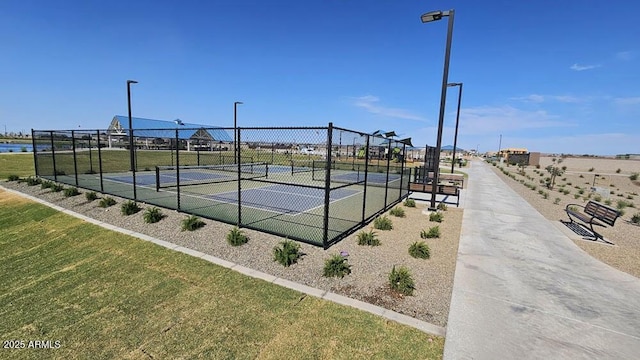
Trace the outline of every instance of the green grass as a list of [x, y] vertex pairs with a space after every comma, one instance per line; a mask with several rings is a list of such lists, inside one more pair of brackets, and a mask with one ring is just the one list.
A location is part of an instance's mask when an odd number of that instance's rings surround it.
[[28, 202], [0, 191], [0, 245], [0, 283], [4, 289], [0, 301], [0, 338], [5, 339], [43, 339], [60, 340], [61, 348], [54, 350], [1, 350], [7, 358], [39, 359], [43, 357], [70, 358], [208, 358], [266, 359], [289, 358], [339, 358], [360, 359], [421, 358], [434, 359], [442, 357], [444, 340], [370, 314], [309, 296], [260, 280], [251, 278], [193, 257], [89, 224], [38, 204]]
[[10, 175], [17, 175], [21, 177], [25, 177], [35, 175], [34, 164], [34, 159], [32, 154], [21, 154], [15, 153], [13, 154], [0, 154], [0, 179], [6, 179]]

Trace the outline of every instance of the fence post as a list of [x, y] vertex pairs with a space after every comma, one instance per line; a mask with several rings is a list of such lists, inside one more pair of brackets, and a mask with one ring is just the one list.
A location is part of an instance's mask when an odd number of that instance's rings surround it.
[[137, 192], [136, 179], [137, 157], [137, 151], [136, 153], [134, 149], [135, 147], [135, 141], [133, 140], [134, 134], [134, 130], [130, 128], [130, 134], [131, 138], [132, 138], [129, 143], [133, 145], [130, 150], [132, 155], [131, 158], [134, 161], [131, 165], [132, 174], [133, 192], [133, 200], [137, 202]]
[[387, 157], [386, 174], [385, 189], [385, 193], [384, 208], [386, 211], [387, 205], [388, 192], [389, 182], [389, 177], [391, 153], [391, 140], [387, 139], [388, 140]]
[[76, 149], [75, 138], [75, 131], [71, 129], [72, 146], [73, 162], [74, 166], [75, 184], [77, 187], [78, 185], [78, 178], [77, 159]]
[[55, 155], [55, 147], [54, 140], [53, 131], [50, 131], [51, 148], [52, 156], [52, 160], [53, 170], [54, 180], [57, 181], [57, 173]]
[[366, 218], [366, 209], [367, 187], [368, 168], [369, 156], [370, 135], [366, 135], [365, 148], [365, 157], [364, 180], [363, 200], [362, 217], [362, 224], [364, 225]]
[[92, 162], [92, 158], [91, 141], [91, 135], [89, 134], [88, 146], [89, 154], [90, 169], [89, 170], [91, 174], [94, 174], [93, 166]]
[[333, 123], [329, 122], [327, 130], [326, 158], [325, 169], [325, 189], [324, 204], [324, 208], [323, 241], [323, 245], [324, 249], [328, 249], [329, 213], [330, 200], [331, 182], [331, 173], [332, 151], [332, 141]]
[[241, 149], [239, 145], [240, 144], [241, 134], [240, 128], [236, 128], [236, 135], [237, 139], [235, 144], [234, 142], [234, 146], [236, 146], [237, 156], [235, 160], [237, 164], [237, 178], [238, 186], [237, 190], [238, 206], [238, 213], [237, 226], [241, 228], [242, 222], [242, 218], [241, 193], [242, 188], [241, 185], [241, 163], [239, 159], [241, 159], [241, 155], [240, 151]]
[[31, 129], [31, 135], [33, 151], [34, 163], [35, 174], [37, 178], [39, 176], [38, 167], [37, 154], [37, 150], [35, 138], [35, 133], [33, 129]]
[[[403, 198], [404, 175], [405, 167], [405, 163], [406, 145], [407, 144], [403, 143], [403, 147], [401, 155], [402, 157], [401, 162], [400, 183], [399, 200]], [[408, 191], [407, 194], [408, 196]]]
[[180, 184], [179, 155], [179, 132], [176, 128], [175, 132], [176, 148], [176, 176], [177, 184], [176, 188], [177, 198], [177, 210], [179, 211], [181, 208]]
[[102, 161], [101, 152], [100, 131], [96, 129], [97, 135], [98, 156], [99, 167], [100, 187], [100, 191], [104, 194], [103, 178]]

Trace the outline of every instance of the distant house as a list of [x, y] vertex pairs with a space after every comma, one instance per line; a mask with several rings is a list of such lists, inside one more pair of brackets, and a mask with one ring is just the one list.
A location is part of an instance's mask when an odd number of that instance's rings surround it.
[[[229, 143], [233, 142], [233, 137], [229, 135], [227, 131], [221, 128], [198, 124], [185, 123], [180, 120], [171, 121], [151, 119], [132, 117], [132, 127], [134, 131], [133, 135], [136, 140], [136, 146], [149, 148], [158, 147], [166, 143], [170, 143], [176, 139], [185, 143], [188, 152], [196, 147], [200, 149], [211, 149], [224, 143]], [[125, 116], [116, 115], [112, 120], [107, 130], [108, 146], [113, 147], [120, 143], [125, 145], [129, 135], [129, 118]]]

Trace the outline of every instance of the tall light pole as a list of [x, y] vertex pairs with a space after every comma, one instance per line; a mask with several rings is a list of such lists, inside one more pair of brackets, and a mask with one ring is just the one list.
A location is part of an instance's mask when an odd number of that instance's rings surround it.
[[459, 121], [461, 101], [463, 85], [463, 83], [449, 83], [448, 86], [450, 87], [459, 86], [458, 102], [457, 109], [456, 121], [454, 139], [454, 145], [452, 157], [452, 162], [451, 173], [455, 172], [454, 171], [454, 168], [456, 157], [457, 141]]
[[448, 76], [450, 57], [450, 53], [454, 19], [454, 10], [452, 9], [448, 11], [433, 11], [426, 13], [421, 16], [421, 22], [426, 23], [440, 20], [447, 15], [448, 19], [448, 27], [446, 45], [444, 64], [443, 77], [441, 93], [440, 107], [438, 129], [436, 150], [434, 167], [434, 178], [432, 181], [432, 189], [431, 200], [429, 210], [435, 211], [437, 209], [435, 204], [439, 175], [439, 168], [441, 145], [446, 99], [446, 95], [448, 80]]
[[238, 158], [239, 152], [238, 154], [239, 148], [237, 141], [238, 130], [237, 127], [237, 105], [242, 104], [243, 104], [243, 102], [237, 101], [235, 102], [234, 103], [234, 159], [236, 163], [240, 163], [240, 159]]
[[132, 125], [131, 104], [131, 98], [130, 85], [138, 83], [137, 81], [133, 80], [127, 80], [127, 88], [128, 110], [128, 118], [129, 136], [130, 158], [130, 171], [135, 171], [135, 166], [134, 162], [135, 162], [134, 148], [133, 131]]

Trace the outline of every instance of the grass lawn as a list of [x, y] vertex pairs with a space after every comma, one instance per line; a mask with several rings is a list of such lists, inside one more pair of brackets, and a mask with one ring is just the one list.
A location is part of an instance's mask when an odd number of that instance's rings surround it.
[[216, 266], [205, 261], [87, 223], [0, 190], [0, 289], [0, 336], [1, 340], [44, 341], [60, 341], [59, 349], [0, 349], [0, 358], [73, 358], [109, 359], [116, 358], [150, 358], [301, 359], [378, 358], [382, 359], [419, 358], [442, 358], [444, 340], [364, 312], [308, 296]]
[[7, 153], [5, 154], [0, 154], [0, 180], [6, 180], [9, 175], [17, 175], [23, 177], [35, 175], [33, 153]]

